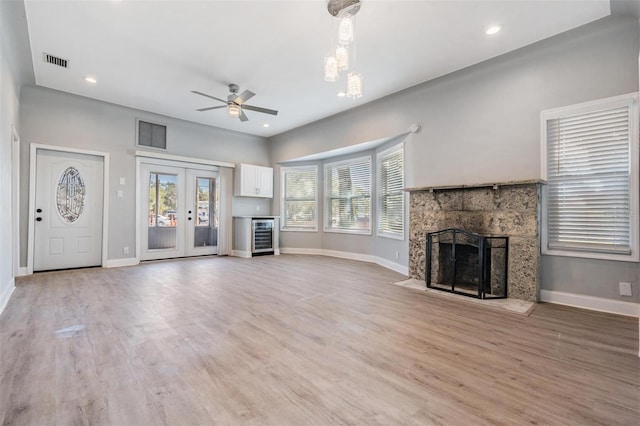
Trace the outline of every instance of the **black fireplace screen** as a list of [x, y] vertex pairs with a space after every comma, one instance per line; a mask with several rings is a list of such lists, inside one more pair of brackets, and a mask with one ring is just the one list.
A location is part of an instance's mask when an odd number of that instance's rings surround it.
[[425, 279], [427, 287], [484, 299], [507, 298], [508, 237], [502, 236], [486, 236], [458, 229], [447, 229], [436, 232], [427, 233]]

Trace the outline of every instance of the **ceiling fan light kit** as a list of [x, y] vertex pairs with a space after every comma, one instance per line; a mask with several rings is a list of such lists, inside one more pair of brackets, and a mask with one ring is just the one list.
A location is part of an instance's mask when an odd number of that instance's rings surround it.
[[240, 117], [242, 110], [241, 112], [241, 108], [239, 105], [232, 103], [231, 102], [228, 106], [228, 112], [229, 116], [234, 118], [239, 117]]
[[[347, 76], [347, 87], [346, 94], [348, 98], [356, 99], [362, 97], [362, 74], [355, 70], [355, 14], [360, 10], [361, 0], [329, 0], [327, 3], [327, 9], [332, 18], [332, 29], [331, 46], [329, 54], [325, 55], [324, 62], [324, 80], [330, 82], [339, 81], [340, 73], [350, 71]], [[334, 48], [333, 27], [333, 18], [339, 19], [337, 35], [338, 43]], [[353, 47], [349, 49], [351, 43]], [[352, 53], [352, 59], [349, 58]]]

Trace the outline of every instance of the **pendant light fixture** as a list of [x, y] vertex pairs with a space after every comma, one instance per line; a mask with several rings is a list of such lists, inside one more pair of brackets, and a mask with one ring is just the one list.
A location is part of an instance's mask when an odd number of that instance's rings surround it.
[[[345, 92], [347, 97], [355, 99], [362, 97], [362, 74], [355, 70], [355, 14], [360, 10], [361, 0], [329, 0], [327, 3], [327, 9], [332, 17], [331, 46], [330, 52], [324, 57], [324, 75], [325, 81], [332, 82], [339, 81], [341, 72], [348, 72], [346, 77], [347, 89]], [[338, 19], [337, 34], [334, 28], [334, 19]], [[334, 35], [337, 35], [338, 44], [334, 44]]]

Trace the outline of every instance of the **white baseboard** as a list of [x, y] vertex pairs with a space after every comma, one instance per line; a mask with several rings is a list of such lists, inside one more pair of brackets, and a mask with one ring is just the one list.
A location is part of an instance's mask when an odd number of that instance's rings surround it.
[[322, 255], [322, 249], [299, 248], [280, 248], [280, 252], [283, 254], [294, 254], [315, 255]]
[[15, 289], [15, 281], [13, 277], [12, 277], [7, 284], [5, 289], [0, 297], [0, 314], [1, 314], [7, 305], [10, 298], [10, 297]]
[[320, 249], [296, 248], [281, 248], [280, 251], [284, 254], [295, 254], [316, 255], [320, 255], [340, 258], [374, 263], [404, 275], [408, 277], [408, 267], [404, 265], [398, 264], [382, 258], [375, 256], [357, 253]]
[[135, 258], [124, 258], [122, 259], [115, 259], [107, 260], [105, 264], [102, 266], [105, 268], [111, 268], [129, 266], [134, 266], [139, 264], [140, 263], [139, 259]]
[[246, 251], [234, 250], [232, 252], [232, 256], [244, 258], [251, 258], [252, 256], [251, 252]]
[[26, 276], [28, 275], [28, 271], [27, 267], [20, 267], [18, 270], [17, 276]]
[[399, 273], [406, 276], [409, 276], [408, 266], [402, 265], [388, 260], [383, 258], [377, 257], [376, 263], [381, 266]]
[[621, 315], [636, 317], [640, 317], [640, 305], [639, 303], [616, 300], [576, 294], [549, 290], [540, 290], [540, 298], [542, 302], [546, 302], [582, 308]]

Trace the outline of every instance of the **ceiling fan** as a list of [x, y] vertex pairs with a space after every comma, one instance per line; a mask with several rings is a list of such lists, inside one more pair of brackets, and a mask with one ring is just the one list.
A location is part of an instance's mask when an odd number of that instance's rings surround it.
[[245, 104], [247, 100], [256, 95], [247, 89], [238, 95], [239, 86], [235, 84], [230, 84], [229, 87], [230, 94], [228, 95], [227, 100], [225, 100], [197, 91], [190, 91], [193, 93], [222, 102], [227, 105], [216, 106], [198, 109], [196, 111], [202, 112], [226, 107], [230, 116], [239, 118], [241, 122], [248, 121], [248, 117], [245, 115], [243, 110], [247, 110], [274, 115], [278, 115], [278, 111]]

